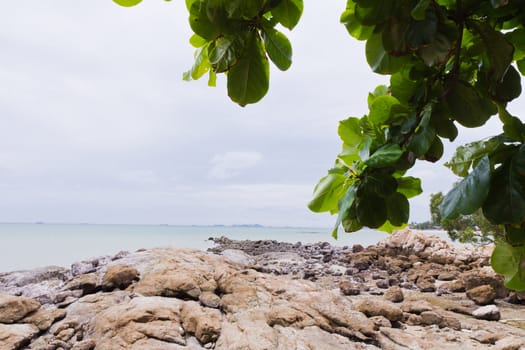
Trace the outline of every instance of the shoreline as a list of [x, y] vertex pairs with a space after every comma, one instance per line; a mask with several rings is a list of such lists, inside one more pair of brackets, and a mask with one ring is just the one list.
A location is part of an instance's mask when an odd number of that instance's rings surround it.
[[43, 350], [54, 344], [65, 349], [108, 349], [225, 350], [250, 348], [256, 350], [307, 348], [322, 350], [423, 348], [430, 349], [519, 349], [525, 346], [525, 295], [508, 291], [503, 285], [501, 277], [492, 272], [488, 265], [489, 249], [452, 246], [436, 237], [404, 229], [368, 248], [358, 245], [338, 247], [325, 243], [289, 243], [272, 240], [234, 240], [224, 237], [215, 238], [214, 252], [168, 247], [125, 252], [75, 263], [69, 268], [44, 268], [0, 274], [0, 335], [9, 345], [8, 350], [28, 349]]

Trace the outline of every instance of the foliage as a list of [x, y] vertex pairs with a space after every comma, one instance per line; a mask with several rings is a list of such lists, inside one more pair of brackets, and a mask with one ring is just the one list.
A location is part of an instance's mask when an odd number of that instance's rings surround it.
[[430, 208], [433, 226], [438, 226], [447, 231], [450, 238], [455, 241], [457, 240], [463, 243], [483, 244], [492, 243], [499, 238], [504, 238], [503, 233], [503, 228], [499, 225], [492, 224], [484, 216], [480, 208], [468, 215], [460, 215], [456, 218], [442, 219], [441, 215], [440, 206], [444, 199], [442, 192], [430, 195]]
[[[444, 139], [452, 141], [458, 136], [457, 124], [470, 128], [482, 126], [497, 113], [502, 123], [502, 132], [492, 137], [460, 147], [447, 165], [454, 173], [463, 178], [444, 198], [441, 207], [442, 218], [447, 220], [474, 213], [480, 209], [489, 221], [505, 227], [504, 239], [498, 245], [492, 260], [495, 270], [511, 277], [507, 281], [509, 286], [523, 288], [525, 284], [523, 252], [525, 241], [525, 124], [507, 111], [507, 103], [521, 95], [521, 73], [525, 74], [525, 5], [519, 0], [349, 0], [340, 18], [349, 34], [358, 40], [366, 41], [365, 53], [367, 61], [374, 72], [391, 76], [389, 86], [380, 86], [368, 96], [369, 113], [359, 118], [351, 117], [340, 122], [338, 131], [343, 146], [333, 167], [317, 186], [309, 206], [314, 211], [338, 214], [334, 233], [336, 237], [340, 225], [349, 233], [366, 226], [390, 232], [405, 225], [409, 217], [409, 198], [421, 192], [420, 179], [405, 175], [417, 160], [435, 162], [443, 156]], [[229, 98], [242, 106], [259, 101], [269, 89], [269, 59], [280, 69], [286, 70], [291, 64], [292, 48], [281, 28], [293, 29], [300, 19], [303, 7], [303, 0], [186, 0], [190, 26], [195, 33], [189, 42], [197, 48], [194, 65], [183, 77], [188, 80], [197, 79], [208, 72], [210, 85], [214, 85], [216, 73], [226, 73]], [[139, 0], [114, 0], [124, 5], [134, 5]], [[512, 256], [511, 263], [499, 264], [503, 256]]]

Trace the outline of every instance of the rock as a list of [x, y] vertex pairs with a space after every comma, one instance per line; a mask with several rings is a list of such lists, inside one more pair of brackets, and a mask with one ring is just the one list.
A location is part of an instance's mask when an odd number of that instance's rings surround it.
[[437, 313], [432, 311], [425, 311], [420, 314], [421, 319], [421, 323], [425, 325], [441, 325], [443, 321], [443, 317]]
[[443, 283], [438, 287], [438, 291], [442, 291], [440, 292], [444, 294], [447, 293], [452, 293], [465, 292], [465, 286], [462, 280], [458, 279], [458, 280], [451, 281]]
[[418, 300], [414, 301], [410, 301], [406, 302], [402, 305], [401, 306], [402, 311], [409, 313], [416, 314], [418, 315], [426, 311], [432, 311], [433, 308], [431, 304], [430, 305], [427, 301], [421, 300]]
[[374, 324], [376, 330], [378, 330], [382, 327], [392, 327], [392, 323], [388, 319], [383, 316], [372, 316], [374, 317], [370, 317], [370, 319]]
[[108, 267], [102, 281], [102, 288], [106, 290], [111, 290], [115, 288], [124, 289], [126, 288], [135, 281], [139, 279], [139, 273], [137, 269], [133, 267], [125, 265], [113, 265]]
[[485, 285], [489, 285], [493, 288], [496, 293], [496, 298], [505, 298], [509, 294], [509, 290], [504, 286], [504, 280], [502, 276], [496, 274], [490, 267], [486, 267], [472, 272], [467, 272], [462, 275], [461, 278], [463, 281], [466, 290], [469, 290], [479, 286]]
[[496, 297], [496, 292], [492, 286], [488, 285], [480, 285], [482, 286], [475, 287], [471, 289], [467, 290], [466, 294], [469, 299], [473, 300], [476, 304], [481, 305], [487, 305], [493, 303]]
[[207, 307], [214, 308], [218, 308], [220, 305], [220, 301], [221, 301], [220, 297], [215, 294], [215, 293], [207, 291], [203, 291], [199, 296], [199, 300], [201, 304]]
[[359, 295], [360, 293], [360, 285], [358, 284], [347, 281], [343, 281], [339, 285], [340, 290], [343, 295], [348, 296]]
[[29, 323], [33, 324], [41, 331], [47, 330], [55, 321], [62, 319], [66, 316], [67, 312], [65, 310], [61, 309], [45, 310], [47, 309], [40, 309], [29, 316], [26, 317], [19, 322], [24, 323]]
[[426, 277], [418, 279], [416, 284], [420, 291], [423, 292], [435, 292], [436, 288], [435, 286], [435, 282], [434, 278], [430, 277]]
[[521, 339], [512, 336], [508, 336], [504, 338], [499, 340], [495, 343], [495, 345], [494, 349], [499, 350], [522, 350], [525, 345], [525, 340]]
[[388, 280], [384, 279], [382, 279], [377, 281], [376, 280], [376, 285], [378, 288], [385, 289], [389, 288], [389, 284]]
[[395, 303], [399, 303], [403, 301], [404, 300], [404, 296], [402, 291], [400, 287], [398, 286], [392, 286], [385, 292], [384, 297], [387, 300]]
[[477, 331], [473, 333], [471, 337], [482, 344], [490, 344], [494, 345], [497, 341], [505, 337], [505, 335], [496, 333], [486, 332], [488, 331]]
[[12, 323], [16, 322], [20, 320], [30, 313], [40, 308], [41, 304], [37, 301], [30, 298], [19, 296], [15, 296], [4, 294], [0, 294], [0, 323]]
[[241, 250], [235, 249], [226, 249], [221, 252], [221, 255], [227, 260], [230, 262], [244, 266], [252, 265], [255, 261], [253, 257]]
[[220, 312], [214, 309], [209, 309], [203, 308], [195, 302], [190, 301], [182, 304], [181, 313], [182, 325], [186, 332], [194, 335], [202, 345], [211, 342], [215, 342], [218, 338], [221, 332], [222, 325], [221, 324], [222, 318]]
[[401, 321], [403, 318], [403, 312], [399, 307], [392, 303], [388, 301], [382, 301], [379, 299], [374, 301], [368, 300], [359, 300], [355, 302], [355, 308], [369, 317], [378, 316], [382, 316], [386, 318], [390, 321]]
[[[71, 290], [83, 290], [80, 296], [94, 293], [99, 289], [98, 279], [98, 275], [94, 273], [88, 273], [86, 274], [81, 274], [77, 275], [71, 280], [66, 283], [65, 288]], [[59, 301], [63, 301], [65, 298], [64, 299]]]
[[457, 272], [447, 271], [443, 271], [445, 272], [441, 272], [438, 276], [437, 279], [441, 281], [450, 281], [455, 280], [457, 276]]
[[495, 305], [486, 305], [488, 306], [484, 306], [480, 307], [472, 312], [472, 314], [475, 318], [484, 320], [497, 321], [500, 319], [500, 312], [497, 306]]
[[364, 248], [362, 245], [358, 244], [354, 244], [352, 247], [352, 253], [356, 253], [361, 252], [365, 249]]
[[0, 324], [0, 342], [2, 350], [17, 350], [26, 345], [29, 344], [30, 340], [37, 334], [38, 334], [39, 330], [36, 326], [29, 324]]

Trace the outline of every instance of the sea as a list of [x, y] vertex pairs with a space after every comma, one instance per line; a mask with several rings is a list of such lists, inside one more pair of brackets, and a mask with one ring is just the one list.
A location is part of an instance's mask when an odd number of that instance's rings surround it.
[[[47, 266], [57, 266], [68, 267], [74, 262], [105, 255], [113, 255], [121, 251], [134, 251], [141, 248], [151, 248], [165, 246], [172, 246], [184, 248], [194, 248], [204, 250], [213, 246], [213, 242], [208, 238], [224, 236], [237, 240], [274, 240], [293, 243], [298, 242], [306, 243], [327, 242], [336, 246], [351, 246], [355, 244], [366, 246], [374, 244], [387, 237], [386, 233], [370, 229], [366, 229], [353, 233], [340, 233], [337, 240], [331, 237], [331, 228], [283, 227], [270, 227], [255, 225], [221, 226], [128, 225], [68, 224], [49, 224], [45, 223], [15, 224], [0, 223], [0, 272], [15, 271]], [[427, 231], [431, 234], [436, 234], [446, 239], [448, 238], [443, 231]]]

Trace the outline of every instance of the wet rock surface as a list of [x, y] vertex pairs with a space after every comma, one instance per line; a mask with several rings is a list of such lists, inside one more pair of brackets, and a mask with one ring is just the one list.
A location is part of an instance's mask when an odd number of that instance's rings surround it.
[[374, 246], [334, 247], [327, 243], [307, 244], [280, 243], [275, 241], [233, 241], [223, 237], [215, 239], [217, 245], [212, 252], [171, 248], [159, 248], [98, 258], [73, 264], [71, 269], [51, 268], [0, 274], [0, 346], [2, 350], [34, 349], [115, 350], [246, 349], [259, 350], [320, 349], [525, 349], [525, 309], [521, 295], [507, 291], [502, 284], [502, 279], [487, 267], [489, 250], [455, 248], [440, 239], [405, 230], [397, 233]]

